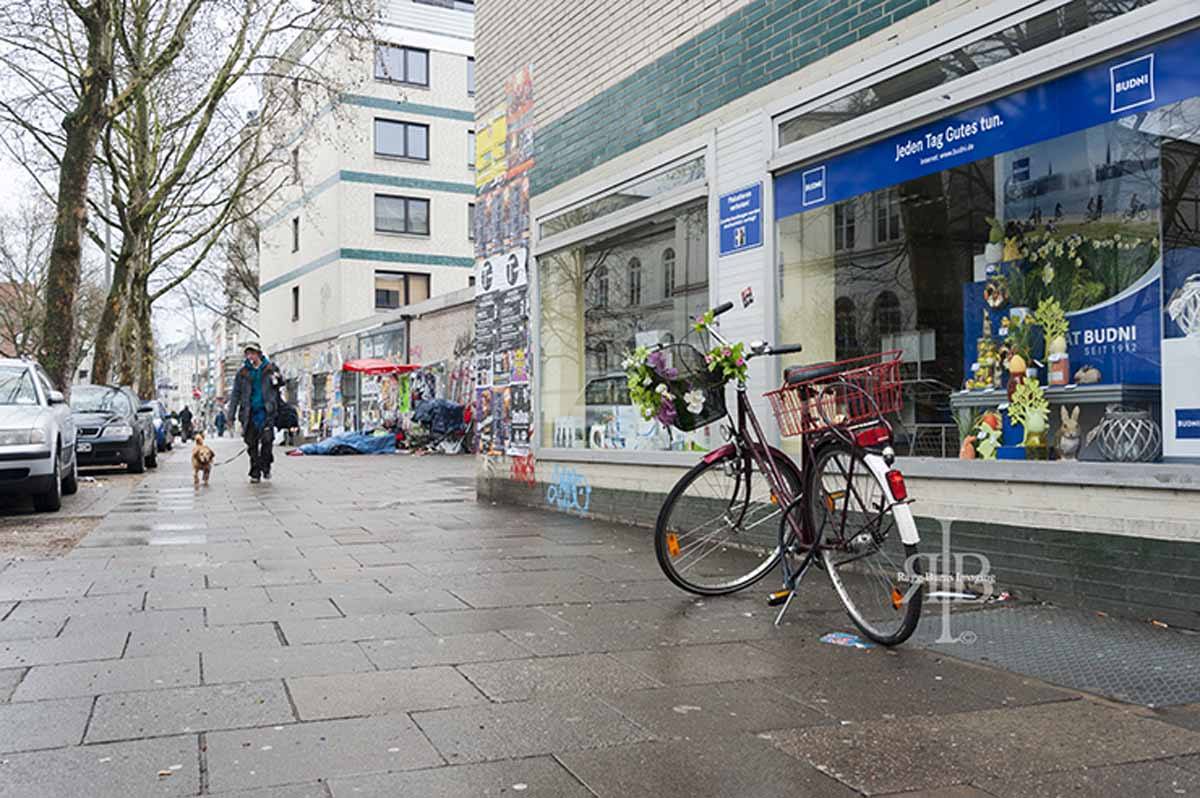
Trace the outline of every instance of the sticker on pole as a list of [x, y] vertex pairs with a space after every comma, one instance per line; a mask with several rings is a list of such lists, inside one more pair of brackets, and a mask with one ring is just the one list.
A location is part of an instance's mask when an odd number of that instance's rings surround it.
[[841, 632], [831, 632], [821, 637], [820, 642], [826, 643], [839, 646], [860, 649], [869, 649], [875, 647], [875, 644], [864, 640], [857, 635]]

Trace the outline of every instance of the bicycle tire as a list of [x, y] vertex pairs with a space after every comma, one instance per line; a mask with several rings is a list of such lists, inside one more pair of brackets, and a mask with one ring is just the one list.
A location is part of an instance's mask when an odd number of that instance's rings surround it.
[[817, 451], [807, 471], [810, 521], [813, 530], [821, 530], [821, 561], [852, 622], [868, 638], [884, 646], [898, 646], [910, 637], [918, 626], [924, 593], [919, 583], [921, 571], [916, 545], [904, 544], [900, 539], [890, 492], [886, 485], [867, 465], [862, 450], [839, 441], [826, 445]]
[[[764, 488], [768, 486], [766, 478], [757, 468], [750, 454], [730, 450], [710, 461], [706, 460], [693, 467], [673, 487], [658, 514], [655, 531], [656, 556], [661, 569], [671, 582], [682, 589], [698, 595], [713, 596], [733, 593], [755, 584], [777, 566], [780, 558], [777, 524], [772, 520], [780, 514], [785, 503], [772, 496], [768, 505], [753, 501], [755, 483]], [[676, 515], [695, 508], [704, 515], [721, 510], [721, 504], [726, 505], [722, 512], [736, 515], [736, 524], [725, 523], [726, 531], [733, 534], [701, 551], [700, 556], [692, 558], [696, 564], [714, 554], [721, 556], [707, 566], [712, 578], [706, 584], [700, 580], [701, 574], [688, 575], [684, 565], [689, 544], [684, 539], [696, 531], [685, 532], [682, 538], [675, 524], [687, 516]], [[725, 475], [733, 490], [732, 495], [721, 496], [721, 487], [711, 490], [712, 494], [684, 504], [689, 491], [706, 475]], [[781, 451], [771, 448], [772, 457], [793, 495], [798, 495], [802, 482], [801, 474], [791, 459]], [[745, 490], [745, 475], [748, 462], [751, 467], [750, 490]], [[689, 545], [699, 547], [706, 541], [702, 539]], [[753, 564], [746, 571], [739, 563]], [[725, 563], [724, 570], [718, 570], [718, 563]]]

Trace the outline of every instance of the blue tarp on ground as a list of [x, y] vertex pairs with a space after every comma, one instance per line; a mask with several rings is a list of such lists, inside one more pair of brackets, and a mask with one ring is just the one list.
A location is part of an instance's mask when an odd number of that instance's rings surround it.
[[462, 431], [466, 428], [463, 420], [464, 412], [464, 406], [445, 399], [422, 400], [415, 405], [412, 416], [412, 420], [427, 427], [433, 436], [439, 437]]
[[384, 454], [388, 454], [397, 452], [395, 435], [374, 435], [352, 432], [338, 435], [313, 443], [303, 445], [298, 448], [304, 455]]

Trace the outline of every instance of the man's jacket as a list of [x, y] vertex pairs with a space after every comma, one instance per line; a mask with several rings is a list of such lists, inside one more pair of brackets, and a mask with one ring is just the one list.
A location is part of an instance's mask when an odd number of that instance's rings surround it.
[[[251, 381], [255, 377], [256, 372], [247, 359], [235, 376], [229, 400], [230, 415], [238, 420], [244, 430], [250, 425], [252, 417], [251, 399], [253, 388]], [[269, 360], [264, 360], [262, 367], [257, 372], [258, 376], [261, 380], [262, 394], [265, 412], [265, 420], [264, 427], [273, 427], [279, 407], [281, 403], [280, 391], [284, 381], [281, 373], [277, 366]]]

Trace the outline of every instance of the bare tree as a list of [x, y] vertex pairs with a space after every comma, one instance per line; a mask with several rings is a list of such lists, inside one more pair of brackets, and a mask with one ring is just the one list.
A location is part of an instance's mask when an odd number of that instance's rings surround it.
[[[167, 3], [171, 13], [162, 17], [162, 33], [128, 82], [116, 91], [113, 86], [117, 41], [126, 37], [129, 12], [153, 4], [154, 0], [9, 0], [0, 9], [0, 61], [23, 90], [12, 100], [0, 99], [0, 113], [7, 124], [25, 131], [57, 164], [54, 234], [46, 280], [46, 313], [43, 324], [42, 361], [50, 375], [61, 384], [69, 383], [71, 357], [75, 347], [75, 315], [88, 210], [89, 179], [99, 139], [112, 120], [126, 111], [138, 91], [169, 68], [183, 49], [186, 36], [204, 0]], [[58, 126], [47, 124], [56, 117]]]

